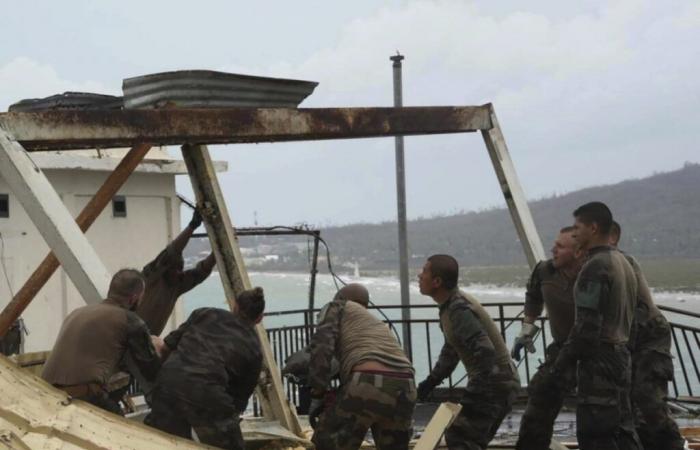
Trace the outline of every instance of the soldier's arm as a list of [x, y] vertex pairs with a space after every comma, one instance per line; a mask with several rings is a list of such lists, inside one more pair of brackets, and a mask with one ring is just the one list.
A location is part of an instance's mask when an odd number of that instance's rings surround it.
[[310, 347], [311, 356], [309, 370], [309, 384], [312, 389], [317, 392], [323, 392], [328, 388], [332, 375], [332, 361], [335, 351], [336, 345], [339, 335], [341, 315], [344, 303], [340, 301], [333, 301], [329, 305], [323, 318], [317, 327], [316, 331], [311, 340]]
[[576, 319], [574, 325], [565, 345], [560, 352], [555, 365], [557, 369], [573, 364], [576, 360], [585, 359], [597, 353], [599, 346], [603, 318], [599, 307], [609, 300], [609, 283], [604, 271], [597, 263], [586, 265], [579, 275], [574, 293], [574, 297], [576, 308]]
[[537, 264], [532, 272], [527, 284], [524, 309], [524, 321], [527, 323], [534, 323], [537, 318], [542, 314], [544, 307], [544, 300], [542, 294], [542, 281], [541, 272], [544, 268], [546, 262], [542, 261]]
[[143, 376], [149, 381], [154, 381], [161, 364], [161, 361], [152, 342], [150, 332], [144, 321], [135, 313], [129, 312], [127, 315], [126, 336], [127, 340], [127, 351], [129, 351], [134, 362]]
[[202, 260], [192, 269], [185, 271], [183, 274], [182, 282], [180, 288], [180, 294], [184, 294], [198, 285], [208, 278], [216, 264], [216, 261], [213, 253], [210, 253], [206, 258]]
[[442, 348], [437, 361], [430, 373], [430, 378], [432, 378], [436, 385], [438, 385], [453, 372], [460, 360], [457, 353], [449, 343], [445, 342]]
[[241, 374], [239, 377], [232, 377], [230, 378], [232, 382], [229, 387], [229, 391], [233, 397], [235, 406], [238, 411], [242, 413], [247, 409], [248, 402], [256, 387], [259, 379], [262, 368], [262, 361], [257, 361], [249, 367], [245, 367], [242, 371], [239, 367], [235, 368], [236, 372]]
[[452, 329], [454, 335], [456, 339], [455, 345], [465, 349], [465, 352], [474, 356], [477, 361], [487, 367], [492, 367], [495, 363], [496, 355], [495, 348], [481, 322], [476, 315], [467, 304], [458, 304], [450, 317]]

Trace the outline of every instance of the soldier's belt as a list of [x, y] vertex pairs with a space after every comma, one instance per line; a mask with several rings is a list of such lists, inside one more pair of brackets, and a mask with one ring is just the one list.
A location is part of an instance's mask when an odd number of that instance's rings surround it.
[[353, 372], [368, 374], [373, 375], [380, 375], [395, 378], [401, 378], [410, 379], [414, 378], [413, 373], [409, 372], [383, 371], [385, 370], [353, 370]]

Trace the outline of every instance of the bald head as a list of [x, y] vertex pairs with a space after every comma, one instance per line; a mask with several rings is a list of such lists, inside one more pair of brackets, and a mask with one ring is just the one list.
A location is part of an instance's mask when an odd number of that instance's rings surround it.
[[361, 284], [357, 283], [352, 283], [345, 286], [338, 291], [334, 297], [334, 300], [341, 299], [352, 301], [362, 305], [362, 306], [367, 307], [369, 303], [369, 293], [365, 286]]

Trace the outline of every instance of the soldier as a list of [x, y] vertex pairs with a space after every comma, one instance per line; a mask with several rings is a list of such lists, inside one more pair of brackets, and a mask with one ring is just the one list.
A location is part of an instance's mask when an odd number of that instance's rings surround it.
[[228, 449], [244, 449], [244, 444], [239, 424], [239, 415], [246, 410], [248, 401], [256, 386], [262, 368], [262, 349], [254, 326], [262, 320], [265, 304], [263, 289], [258, 287], [241, 293], [237, 298], [233, 313], [222, 309], [212, 308], [202, 308], [195, 310], [184, 324], [164, 338], [163, 352], [168, 355], [158, 376], [151, 400], [152, 411], [144, 421], [147, 425], [190, 440], [192, 427], [202, 443]]
[[578, 243], [587, 253], [587, 259], [580, 271], [574, 289], [576, 316], [574, 326], [566, 343], [560, 351], [549, 376], [561, 379], [577, 364], [577, 437], [581, 450], [598, 449], [641, 449], [635, 430], [629, 402], [629, 393], [631, 370], [630, 354], [627, 346], [633, 322], [637, 296], [637, 280], [632, 268], [620, 252], [608, 245], [612, 214], [606, 205], [600, 202], [590, 202], [574, 210], [574, 236]]
[[561, 229], [552, 248], [552, 259], [538, 263], [533, 272], [527, 285], [523, 325], [519, 335], [516, 339], [512, 353], [513, 359], [520, 361], [522, 348], [531, 353], [535, 351], [533, 340], [539, 328], [534, 324], [546, 306], [553, 341], [545, 350], [545, 361], [533, 376], [528, 385], [528, 403], [521, 420], [519, 436], [515, 449], [522, 450], [548, 450], [553, 432], [553, 425], [567, 395], [572, 389], [575, 382], [575, 370], [573, 366], [563, 374], [563, 380], [554, 380], [548, 375], [560, 349], [569, 335], [574, 323], [575, 311], [573, 289], [576, 278], [583, 261], [583, 255], [573, 237], [573, 227], [569, 226]]
[[494, 322], [476, 299], [460, 291], [457, 286], [459, 269], [457, 261], [449, 255], [434, 255], [428, 258], [419, 276], [420, 293], [431, 297], [439, 305], [440, 323], [445, 339], [439, 358], [430, 374], [418, 387], [418, 399], [424, 401], [434, 387], [450, 374], [461, 360], [467, 372], [468, 381], [465, 394], [461, 400], [462, 410], [451, 426], [445, 431], [445, 438], [449, 449], [484, 450], [494, 436], [503, 420], [511, 409], [520, 388], [519, 376], [512, 362], [507, 348]]
[[213, 254], [202, 260], [192, 269], [183, 272], [184, 262], [182, 253], [193, 233], [202, 224], [202, 218], [196, 210], [191, 220], [186, 228], [152, 261], [143, 268], [143, 272], [146, 282], [146, 291], [143, 299], [136, 312], [146, 323], [153, 334], [157, 335], [161, 334], [175, 306], [178, 297], [192, 289], [205, 280], [210, 274], [216, 262]]
[[[387, 325], [368, 312], [369, 294], [364, 286], [357, 284], [350, 284], [339, 290], [323, 316], [311, 341], [311, 360], [309, 372], [309, 380], [313, 400], [310, 407], [310, 421], [315, 428], [313, 440], [318, 450], [345, 449], [358, 449], [370, 427], [377, 449], [407, 449], [412, 432], [412, 416], [416, 399], [413, 367]], [[316, 420], [323, 410], [325, 396], [332, 374], [331, 366], [334, 355], [340, 363], [340, 376], [341, 386], [336, 400], [329, 410], [323, 412], [317, 425]]]
[[[635, 312], [636, 326], [636, 336], [630, 346], [632, 353], [632, 379], [631, 402], [635, 411], [636, 429], [645, 450], [665, 449], [679, 450], [684, 448], [685, 441], [682, 437], [666, 403], [668, 392], [668, 384], [673, 378], [673, 365], [671, 353], [672, 338], [670, 325], [653, 301], [650, 290], [641, 268], [635, 258], [623, 252], [637, 276], [638, 302]], [[621, 226], [614, 220], [611, 231], [610, 245], [617, 248], [621, 235]]]
[[127, 351], [131, 354], [133, 360], [145, 378], [153, 381], [160, 366], [160, 360], [156, 353], [146, 324], [133, 312], [143, 295], [145, 283], [139, 271], [131, 269], [122, 269], [115, 274], [111, 281], [107, 299], [100, 303], [81, 307], [69, 314], [64, 321], [53, 349], [43, 369], [42, 378], [75, 398], [86, 401], [105, 410], [118, 414], [122, 413], [118, 403], [109, 397], [106, 385], [111, 376], [117, 371], [117, 367]]

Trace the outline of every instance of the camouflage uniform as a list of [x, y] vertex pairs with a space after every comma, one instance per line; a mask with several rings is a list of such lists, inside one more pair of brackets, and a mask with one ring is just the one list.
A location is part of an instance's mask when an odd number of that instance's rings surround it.
[[[363, 307], [355, 303], [340, 299], [332, 301], [311, 340], [311, 362], [309, 372], [309, 383], [313, 390], [323, 391], [328, 388], [332, 374], [333, 355], [341, 364], [341, 387], [337, 395], [337, 400], [323, 412], [313, 437], [313, 442], [318, 450], [345, 449], [359, 449], [367, 432], [371, 428], [376, 447], [381, 450], [394, 449], [407, 449], [412, 433], [412, 417], [416, 399], [416, 393], [412, 366], [386, 325], [373, 316]], [[355, 362], [379, 361], [393, 371], [364, 372], [351, 370]], [[355, 337], [371, 334], [373, 338], [359, 344]], [[350, 353], [355, 355], [348, 361]], [[354, 317], [351, 323], [350, 312]]]
[[245, 410], [249, 399], [255, 388], [262, 366], [262, 355], [261, 346], [253, 325], [231, 312], [214, 308], [201, 308], [194, 311], [186, 322], [164, 339], [171, 353], [159, 373], [151, 400], [152, 411], [143, 421], [148, 425], [185, 438], [191, 438], [190, 428], [194, 428], [201, 442], [223, 448], [236, 449], [244, 448], [239, 422], [239, 414]]
[[637, 433], [645, 449], [650, 450], [660, 449], [679, 450], [684, 448], [684, 441], [666, 403], [668, 392], [668, 384], [673, 378], [673, 365], [671, 353], [672, 333], [670, 326], [659, 309], [654, 303], [647, 283], [640, 266], [632, 256], [625, 255], [635, 272], [638, 282], [638, 303], [634, 314], [637, 324], [635, 340], [630, 345], [632, 352], [632, 383], [631, 400], [635, 411]]
[[106, 386], [111, 376], [115, 374], [122, 359], [128, 353], [143, 376], [148, 380], [154, 380], [160, 366], [160, 360], [154, 349], [147, 326], [136, 314], [114, 300], [108, 299], [103, 302], [78, 308], [69, 314], [64, 321], [53, 349], [43, 368], [42, 378], [51, 384], [62, 389], [74, 397], [114, 413], [121, 414], [121, 409], [116, 401], [109, 397]]
[[[144, 296], [135, 312], [146, 322], [153, 335], [161, 334], [173, 310], [178, 298], [204, 281], [211, 273], [216, 263], [212, 254], [198, 263], [194, 268], [182, 272], [183, 262], [182, 253], [190, 238], [192, 230], [188, 227], [179, 234], [156, 258], [145, 266], [142, 271], [146, 284]], [[170, 272], [177, 272], [176, 276], [170, 277]]]
[[437, 384], [450, 375], [461, 359], [467, 373], [468, 381], [464, 397], [460, 400], [462, 410], [451, 426], [446, 430], [445, 437], [449, 449], [484, 450], [494, 436], [503, 420], [510, 411], [520, 388], [519, 376], [510, 358], [509, 352], [493, 321], [479, 303], [472, 297], [456, 289], [451, 292], [449, 299], [439, 307], [440, 315], [440, 325], [446, 340], [438, 360], [429, 377]]
[[577, 372], [578, 397], [577, 412], [577, 437], [581, 450], [600, 449], [638, 450], [642, 449], [635, 431], [629, 398], [631, 371], [630, 353], [627, 346], [633, 322], [637, 298], [637, 281], [634, 271], [622, 253], [609, 246], [600, 246], [589, 250], [588, 259], [580, 271], [574, 290], [576, 309], [576, 320], [569, 339], [562, 349], [554, 365], [552, 376], [556, 377], [578, 363]]
[[521, 420], [519, 435], [516, 450], [548, 450], [552, 436], [554, 423], [567, 394], [571, 393], [575, 384], [575, 369], [572, 365], [563, 372], [561, 380], [550, 376], [552, 366], [569, 334], [575, 319], [575, 311], [573, 289], [575, 280], [553, 266], [552, 259], [537, 264], [527, 285], [525, 305], [525, 316], [539, 317], [546, 306], [553, 340], [546, 350], [544, 362], [532, 377], [528, 385], [528, 402]]

